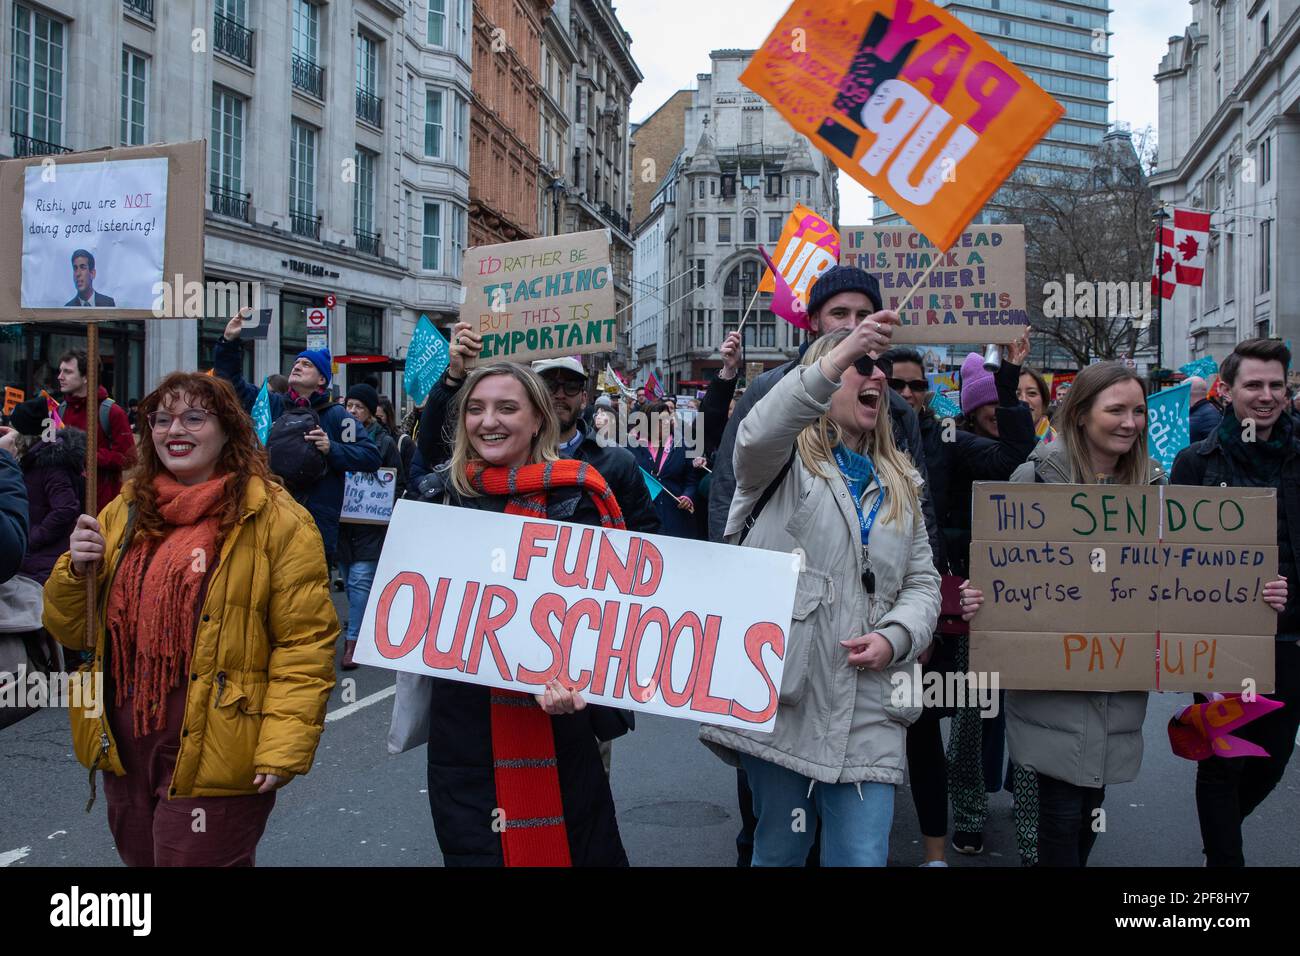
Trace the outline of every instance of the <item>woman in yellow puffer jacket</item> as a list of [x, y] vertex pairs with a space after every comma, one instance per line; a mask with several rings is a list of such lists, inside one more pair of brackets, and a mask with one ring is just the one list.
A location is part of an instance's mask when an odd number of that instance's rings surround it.
[[140, 461], [123, 491], [96, 519], [84, 514], [45, 586], [44, 625], [64, 647], [86, 649], [86, 573], [99, 580], [93, 663], [79, 673], [83, 693], [70, 709], [75, 755], [89, 770], [93, 803], [95, 770], [104, 770], [109, 823], [119, 854], [127, 865], [251, 865], [278, 788], [310, 769], [334, 680], [333, 651], [339, 625], [329, 594], [321, 539], [309, 514], [270, 477], [265, 456], [231, 387], [220, 379], [195, 373], [172, 373], [138, 407], [151, 432], [139, 445]]

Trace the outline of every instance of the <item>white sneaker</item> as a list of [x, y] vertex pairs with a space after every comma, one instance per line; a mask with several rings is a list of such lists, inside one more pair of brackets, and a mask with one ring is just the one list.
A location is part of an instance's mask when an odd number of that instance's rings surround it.
[[920, 868], [933, 867], [949, 868], [949, 864], [943, 860], [939, 860], [937, 861], [929, 861], [919, 865]]

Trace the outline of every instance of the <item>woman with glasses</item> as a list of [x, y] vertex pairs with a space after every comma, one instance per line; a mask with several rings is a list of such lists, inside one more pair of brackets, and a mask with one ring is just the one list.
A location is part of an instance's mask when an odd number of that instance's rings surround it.
[[646, 431], [631, 448], [638, 465], [664, 488], [653, 500], [662, 527], [661, 533], [684, 538], [698, 538], [699, 532], [694, 516], [696, 494], [701, 471], [696, 469], [679, 437], [678, 422], [670, 403], [655, 400], [644, 408], [643, 413], [647, 421]]
[[[110, 830], [120, 856], [128, 866], [250, 866], [279, 789], [311, 768], [334, 676], [334, 644], [340, 625], [329, 595], [323, 545], [312, 516], [272, 479], [263, 450], [231, 386], [219, 377], [180, 372], [169, 375], [139, 406], [150, 431], [139, 443], [139, 460], [121, 494], [96, 518], [82, 514], [45, 587], [44, 622], [57, 641], [74, 650], [93, 649], [93, 663], [79, 674], [86, 683], [102, 681], [103, 695], [84, 693], [70, 711], [75, 754], [90, 771], [92, 802], [96, 770], [103, 770]], [[85, 577], [93, 573], [99, 582], [100, 606], [87, 608]], [[86, 622], [94, 614], [94, 646], [86, 647]]]

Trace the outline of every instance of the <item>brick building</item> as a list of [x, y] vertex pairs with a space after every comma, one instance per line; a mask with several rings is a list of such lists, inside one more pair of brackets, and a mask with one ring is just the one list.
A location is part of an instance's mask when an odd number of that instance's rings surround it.
[[632, 221], [634, 229], [638, 229], [651, 213], [651, 201], [675, 160], [683, 148], [687, 110], [692, 106], [694, 93], [690, 90], [678, 90], [646, 119], [632, 128]]
[[471, 116], [469, 238], [471, 246], [513, 241], [532, 237], [538, 234], [538, 197], [540, 164], [541, 42], [544, 19], [549, 16], [554, 0], [473, 0], [474, 63]]

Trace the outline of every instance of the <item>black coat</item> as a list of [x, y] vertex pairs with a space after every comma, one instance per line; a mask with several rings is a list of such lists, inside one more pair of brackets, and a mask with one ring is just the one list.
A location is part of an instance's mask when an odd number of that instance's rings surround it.
[[1300, 424], [1291, 423], [1289, 439], [1279, 474], [1274, 478], [1265, 478], [1245, 470], [1238, 459], [1227, 453], [1221, 442], [1218, 429], [1212, 430], [1207, 438], [1180, 451], [1176, 457], [1170, 473], [1170, 484], [1215, 487], [1272, 487], [1277, 489], [1279, 569], [1288, 582], [1288, 599], [1283, 612], [1278, 615], [1278, 640], [1296, 640], [1300, 635], [1300, 575], [1297, 571], [1297, 560], [1300, 556], [1300, 436]]
[[86, 434], [79, 429], [70, 426], [57, 430], [54, 442], [37, 442], [29, 447], [21, 462], [28, 494], [30, 535], [27, 552], [21, 567], [22, 573], [42, 583], [46, 581], [59, 557], [69, 549], [69, 538], [84, 507]]
[[[693, 467], [692, 459], [686, 457], [686, 449], [680, 445], [675, 444], [657, 467], [647, 447], [643, 445], [634, 446], [631, 451], [637, 466], [655, 477], [667, 491], [654, 498], [654, 507], [664, 534], [686, 538], [696, 538], [696, 522], [692, 513], [681, 508], [673, 496], [690, 498], [695, 503], [699, 475], [703, 473]], [[637, 477], [644, 488], [644, 478], [638, 473]]]
[[[493, 830], [493, 810], [499, 806], [496, 796], [491, 734], [490, 689], [484, 686], [434, 678], [428, 750], [428, 795], [439, 845], [448, 866], [503, 866], [500, 833]], [[573, 715], [551, 716], [562, 804], [573, 866], [626, 866], [628, 862], [617, 826], [614, 801], [596, 742], [623, 735], [629, 727], [622, 713], [614, 709], [591, 704]], [[574, 488], [553, 491], [547, 509], [549, 518], [599, 526], [599, 514], [589, 498]], [[501, 495], [462, 499], [446, 486], [446, 470], [438, 470], [425, 477], [422, 488], [425, 500], [443, 501], [453, 506], [503, 512], [507, 501]]]
[[6, 451], [0, 451], [0, 584], [10, 579], [18, 570], [23, 560], [27, 545], [28, 531], [28, 511], [27, 492], [22, 472], [16, 459]]

